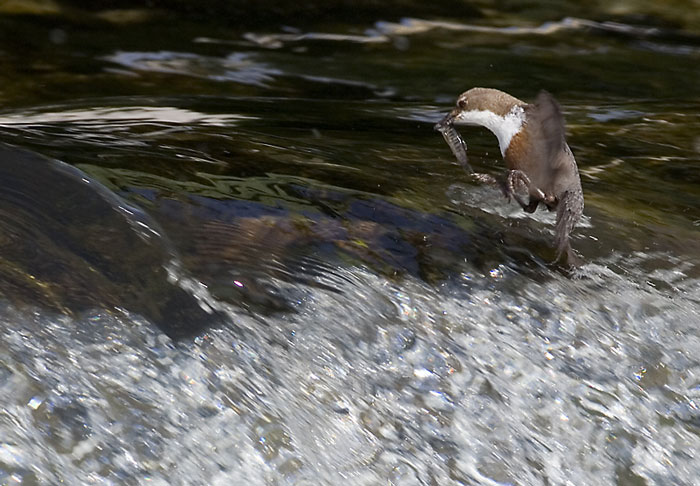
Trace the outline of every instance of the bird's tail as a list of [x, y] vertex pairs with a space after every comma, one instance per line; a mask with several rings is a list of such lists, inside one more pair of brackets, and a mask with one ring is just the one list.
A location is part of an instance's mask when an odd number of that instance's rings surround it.
[[584, 206], [583, 194], [580, 188], [573, 188], [566, 191], [558, 203], [555, 230], [556, 258], [558, 261], [565, 253], [572, 263], [576, 260], [570, 245], [570, 234], [579, 220], [583, 212]]

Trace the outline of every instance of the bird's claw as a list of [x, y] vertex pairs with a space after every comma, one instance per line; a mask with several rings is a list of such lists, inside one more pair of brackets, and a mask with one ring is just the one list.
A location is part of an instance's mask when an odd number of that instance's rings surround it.
[[527, 208], [528, 206], [522, 199], [516, 190], [516, 184], [521, 184], [525, 186], [530, 193], [531, 182], [528, 176], [523, 172], [519, 170], [511, 170], [508, 174], [506, 181], [507, 195], [510, 201], [510, 195], [520, 204], [523, 209]]

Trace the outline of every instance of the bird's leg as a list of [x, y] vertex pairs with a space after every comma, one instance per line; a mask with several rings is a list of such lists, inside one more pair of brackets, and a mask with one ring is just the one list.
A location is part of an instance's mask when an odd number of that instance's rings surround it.
[[[512, 196], [521, 206], [526, 212], [531, 213], [535, 211], [541, 201], [551, 210], [557, 205], [557, 201], [554, 196], [545, 194], [541, 189], [533, 185], [528, 176], [523, 172], [519, 170], [509, 170], [506, 182], [507, 197]], [[527, 188], [529, 195], [529, 203], [526, 205], [516, 190], [517, 184], [522, 184]]]
[[515, 190], [516, 183], [524, 183], [528, 188], [531, 184], [529, 178], [521, 171], [517, 170], [509, 171], [506, 179], [497, 178], [489, 174], [483, 173], [472, 173], [471, 176], [475, 181], [492, 185], [497, 186], [509, 201], [513, 196], [525, 211], [532, 212], [535, 210], [539, 202], [538, 199], [531, 200], [530, 204], [525, 204]]
[[[519, 170], [510, 170], [507, 175], [506, 182], [506, 189], [509, 198], [511, 195], [526, 212], [534, 212], [540, 200], [544, 199], [544, 193], [540, 190], [536, 188], [533, 188], [529, 177], [523, 172]], [[525, 203], [517, 191], [517, 186], [520, 184], [525, 186], [530, 194], [530, 203]]]

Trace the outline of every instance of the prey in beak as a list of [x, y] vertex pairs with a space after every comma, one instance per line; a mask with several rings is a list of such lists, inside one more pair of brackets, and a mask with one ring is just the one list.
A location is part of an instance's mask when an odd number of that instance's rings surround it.
[[434, 129], [440, 132], [458, 161], [469, 174], [474, 174], [474, 171], [468, 161], [467, 150], [467, 144], [455, 128], [453, 123], [455, 118], [454, 114], [451, 112], [435, 125], [434, 124]]

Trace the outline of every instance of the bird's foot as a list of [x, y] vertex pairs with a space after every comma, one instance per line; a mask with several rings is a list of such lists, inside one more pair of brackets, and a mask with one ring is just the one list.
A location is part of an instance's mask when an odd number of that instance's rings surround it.
[[551, 195], [544, 194], [544, 196], [543, 201], [547, 208], [550, 211], [556, 208], [558, 201], [556, 197]]
[[[556, 206], [557, 201], [556, 197], [547, 194], [539, 188], [533, 185], [528, 176], [523, 172], [519, 170], [509, 170], [506, 180], [505, 187], [506, 194], [509, 199], [512, 196], [526, 212], [531, 213], [536, 210], [541, 201], [551, 210]], [[527, 189], [529, 196], [529, 202], [525, 203], [521, 196], [517, 192], [518, 186], [523, 186]]]
[[517, 191], [519, 184], [527, 188], [529, 193], [533, 193], [531, 181], [525, 173], [519, 170], [509, 170], [506, 180], [506, 193], [508, 198], [512, 197], [526, 212], [533, 212], [540, 200], [538, 192], [544, 197], [544, 193], [535, 187], [535, 200], [534, 207], [531, 208], [533, 198], [531, 197], [531, 203], [525, 203], [520, 195]]

